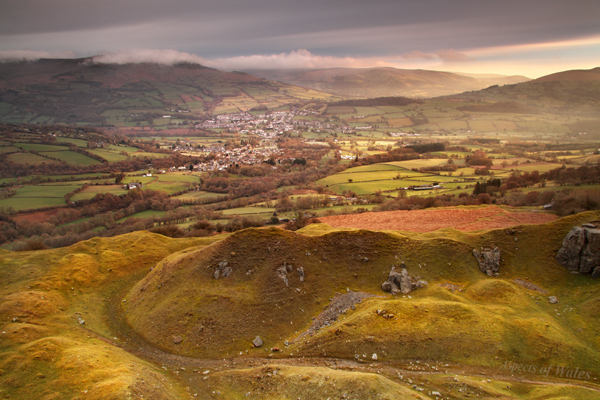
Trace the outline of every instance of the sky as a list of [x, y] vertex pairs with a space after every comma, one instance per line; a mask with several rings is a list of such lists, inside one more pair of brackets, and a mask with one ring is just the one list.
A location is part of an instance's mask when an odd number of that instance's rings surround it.
[[388, 67], [488, 74], [523, 75], [532, 78], [570, 69], [588, 69], [600, 66], [600, 0], [294, 0], [2, 0], [0, 19], [0, 60], [48, 58], [71, 58], [95, 56], [97, 62], [197, 62], [211, 67], [228, 70], [267, 68]]

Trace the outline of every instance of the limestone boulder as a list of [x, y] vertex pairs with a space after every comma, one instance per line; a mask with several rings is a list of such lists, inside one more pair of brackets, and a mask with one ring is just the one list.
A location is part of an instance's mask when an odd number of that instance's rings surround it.
[[427, 282], [418, 277], [414, 278], [409, 275], [406, 268], [402, 268], [401, 272], [397, 272], [393, 266], [386, 281], [382, 283], [381, 287], [383, 291], [390, 293], [393, 295], [400, 293], [407, 294], [413, 290], [427, 286]]
[[561, 247], [557, 254], [556, 258], [559, 263], [569, 269], [572, 273], [583, 274], [591, 274], [593, 278], [600, 278], [600, 229], [594, 224], [587, 223], [579, 227], [574, 227], [567, 235], [564, 239]]

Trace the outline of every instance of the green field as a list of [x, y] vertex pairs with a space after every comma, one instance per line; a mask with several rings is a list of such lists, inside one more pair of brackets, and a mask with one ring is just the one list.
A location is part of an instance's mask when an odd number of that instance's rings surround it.
[[65, 200], [61, 198], [52, 198], [48, 197], [46, 198], [40, 197], [36, 198], [20, 197], [14, 197], [0, 200], [0, 207], [12, 207], [16, 211], [21, 211], [41, 208], [58, 207], [65, 206]]
[[184, 200], [212, 199], [216, 199], [220, 197], [227, 197], [227, 194], [223, 194], [203, 191], [190, 191], [192, 192], [185, 193], [181, 195], [172, 197], [175, 199]]
[[68, 183], [59, 183], [32, 185], [26, 185], [17, 188], [15, 195], [6, 199], [0, 200], [0, 207], [12, 207], [17, 211], [41, 208], [65, 206], [65, 201], [64, 196], [82, 186], [81, 182], [70, 182]]
[[145, 211], [139, 212], [132, 215], [118, 220], [117, 222], [120, 223], [126, 221], [131, 218], [141, 218], [139, 219], [147, 218], [162, 217], [168, 212], [164, 211], [151, 210], [147, 210]]
[[1, 146], [0, 149], [0, 154], [2, 154], [18, 152], [20, 151], [19, 149], [13, 146]]
[[223, 215], [230, 216], [234, 215], [245, 216], [259, 216], [263, 217], [267, 219], [275, 212], [275, 208], [261, 207], [244, 207], [240, 208], [235, 208], [224, 210], [222, 211]]
[[80, 183], [72, 182], [67, 183], [57, 183], [33, 185], [25, 185], [17, 189], [17, 192], [14, 197], [21, 198], [31, 197], [48, 198], [59, 198], [63, 199], [66, 194], [69, 193], [82, 186]]
[[76, 164], [85, 166], [97, 164], [101, 164], [101, 162], [79, 153], [72, 151], [65, 150], [65, 151], [40, 152], [40, 154], [45, 155], [51, 157], [57, 158], [68, 163]]
[[53, 163], [57, 163], [57, 161], [53, 160], [37, 155], [30, 153], [15, 153], [7, 155], [7, 159], [12, 162], [19, 164], [39, 165], [44, 163], [48, 164]]
[[103, 149], [97, 148], [99, 149], [93, 149], [88, 151], [91, 153], [97, 155], [109, 162], [113, 162], [120, 161], [127, 159], [128, 155], [120, 154], [119, 152], [111, 151]]
[[439, 166], [447, 164], [448, 160], [446, 159], [416, 159], [412, 160], [392, 162], [386, 164], [408, 169], [426, 167]]
[[81, 192], [78, 193], [71, 197], [71, 201], [74, 201], [90, 199], [97, 195], [99, 193], [111, 193], [115, 195], [121, 195], [126, 194], [126, 191], [121, 184], [117, 185], [91, 185], [86, 188]]
[[37, 152], [45, 152], [64, 151], [68, 149], [63, 146], [49, 145], [45, 144], [31, 143], [15, 143], [14, 145], [23, 149], [27, 151], [33, 150]]
[[88, 143], [86, 140], [73, 138], [67, 137], [57, 137], [56, 140], [58, 142], [63, 142], [72, 144], [78, 147], [85, 148], [87, 147]]

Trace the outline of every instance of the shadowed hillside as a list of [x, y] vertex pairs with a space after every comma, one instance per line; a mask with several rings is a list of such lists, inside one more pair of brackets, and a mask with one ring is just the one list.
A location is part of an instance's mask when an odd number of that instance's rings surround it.
[[561, 72], [549, 75], [527, 82], [502, 86], [492, 86], [478, 92], [466, 93], [451, 97], [459, 99], [483, 101], [504, 102], [504, 104], [520, 103], [522, 108], [533, 110], [536, 109], [561, 115], [590, 117], [596, 119], [600, 110], [600, 99], [598, 95], [600, 88], [600, 67], [589, 70], [575, 70]]

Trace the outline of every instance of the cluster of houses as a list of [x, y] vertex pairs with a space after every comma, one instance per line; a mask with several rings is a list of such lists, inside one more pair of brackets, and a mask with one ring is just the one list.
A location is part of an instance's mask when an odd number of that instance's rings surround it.
[[227, 169], [230, 165], [247, 166], [261, 164], [266, 160], [271, 158], [276, 159], [282, 156], [284, 151], [276, 147], [265, 147], [255, 148], [249, 144], [242, 147], [228, 150], [221, 147], [214, 152], [215, 158], [199, 164], [193, 165], [193, 170], [198, 171], [221, 171]]
[[258, 135], [264, 139], [271, 139], [288, 132], [304, 128], [308, 128], [316, 130], [324, 129], [346, 133], [353, 131], [355, 129], [345, 125], [325, 123], [317, 119], [297, 118], [318, 115], [318, 112], [311, 110], [301, 110], [297, 108], [292, 108], [288, 111], [272, 111], [265, 114], [258, 114], [254, 115], [248, 112], [218, 115], [214, 119], [207, 120], [195, 125], [196, 128], [203, 129], [227, 129], [245, 134], [249, 133]]

